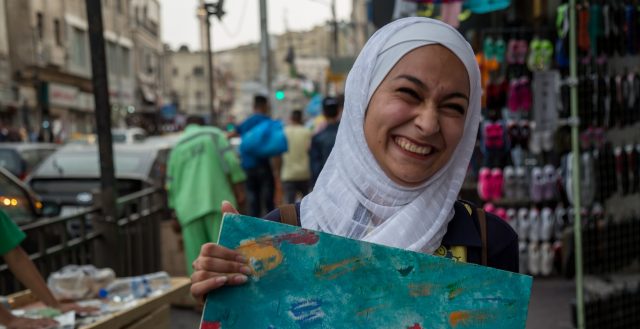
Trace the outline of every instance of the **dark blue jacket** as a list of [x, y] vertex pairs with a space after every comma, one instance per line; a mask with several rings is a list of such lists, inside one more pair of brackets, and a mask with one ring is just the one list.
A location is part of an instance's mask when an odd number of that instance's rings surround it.
[[[246, 170], [254, 169], [259, 168], [266, 168], [266, 170], [271, 170], [270, 168], [269, 158], [257, 158], [251, 155], [244, 153], [241, 147], [240, 155], [242, 168]], [[269, 116], [259, 113], [254, 113], [246, 119], [239, 125], [236, 126], [236, 132], [242, 136], [259, 124], [266, 120], [270, 120]]]
[[335, 143], [339, 123], [333, 123], [328, 125], [321, 131], [314, 136], [313, 136], [309, 152], [309, 156], [312, 178], [312, 185], [316, 181]]
[[[435, 255], [446, 257], [458, 261], [477, 264], [481, 264], [482, 250], [482, 242], [476, 208], [465, 202], [459, 201], [454, 205], [455, 213], [453, 219], [449, 222], [446, 233]], [[486, 213], [487, 231], [487, 266], [518, 273], [518, 237], [514, 230], [504, 221], [495, 215]], [[276, 208], [263, 218], [280, 223], [280, 210]], [[295, 203], [299, 224], [300, 204]]]

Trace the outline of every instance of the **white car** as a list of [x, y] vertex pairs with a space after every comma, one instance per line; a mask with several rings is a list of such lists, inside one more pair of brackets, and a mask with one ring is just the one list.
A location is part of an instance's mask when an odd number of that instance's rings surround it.
[[141, 128], [129, 128], [123, 129], [117, 128], [112, 130], [112, 137], [113, 143], [119, 143], [130, 144], [142, 142], [147, 138], [147, 134], [145, 130]]

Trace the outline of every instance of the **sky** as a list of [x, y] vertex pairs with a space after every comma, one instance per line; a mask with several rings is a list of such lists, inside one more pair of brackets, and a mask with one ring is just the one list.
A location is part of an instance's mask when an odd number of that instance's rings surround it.
[[[212, 42], [214, 50], [221, 50], [259, 41], [260, 36], [259, 25], [259, 0], [225, 0], [224, 5], [225, 14], [220, 22], [215, 16], [210, 17], [213, 27]], [[285, 32], [285, 19], [290, 30], [295, 31], [307, 30], [314, 26], [322, 24], [331, 18], [330, 0], [267, 0], [268, 28], [270, 34], [279, 34]], [[196, 16], [196, 8], [199, 0], [160, 0], [161, 7], [162, 37], [163, 42], [169, 44], [172, 49], [176, 49], [185, 43], [192, 50], [200, 49], [198, 23]], [[338, 20], [349, 19], [351, 12], [351, 0], [335, 0]], [[218, 2], [212, 0], [208, 2]]]

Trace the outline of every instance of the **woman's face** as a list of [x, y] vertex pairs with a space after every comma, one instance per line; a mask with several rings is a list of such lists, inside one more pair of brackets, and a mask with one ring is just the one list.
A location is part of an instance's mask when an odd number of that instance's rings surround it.
[[448, 162], [462, 137], [465, 120], [469, 105], [470, 90], [468, 74], [462, 62], [448, 49], [439, 45], [429, 45], [414, 49], [400, 59], [381, 83], [372, 96], [366, 114], [364, 125], [364, 132], [367, 143], [376, 160], [389, 178], [402, 186], [416, 186], [426, 181]]

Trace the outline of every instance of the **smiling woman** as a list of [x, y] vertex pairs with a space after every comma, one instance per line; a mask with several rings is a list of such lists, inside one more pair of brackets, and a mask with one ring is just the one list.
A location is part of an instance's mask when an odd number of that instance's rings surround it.
[[[494, 215], [485, 213], [457, 199], [475, 145], [480, 116], [480, 73], [471, 47], [454, 28], [436, 20], [412, 17], [397, 20], [383, 27], [371, 37], [356, 60], [346, 82], [344, 107], [335, 145], [311, 193], [295, 206], [298, 223], [304, 228], [413, 251], [438, 255], [462, 262], [475, 263], [515, 272], [518, 268], [518, 238], [510, 226]], [[194, 266], [192, 293], [199, 298], [205, 293], [224, 284], [236, 285], [246, 282], [245, 260], [236, 252], [217, 245], [205, 244]], [[291, 206], [281, 212], [277, 210], [265, 217], [270, 220], [291, 223]]]
[[[447, 48], [437, 45], [429, 45], [410, 51], [394, 67], [380, 85], [372, 97], [364, 122], [364, 132], [367, 143], [376, 160], [387, 176], [400, 185], [415, 186], [427, 180], [450, 159], [463, 134], [463, 128], [469, 101], [469, 78], [462, 62]], [[437, 58], [437, 61], [425, 61], [424, 58]]]

